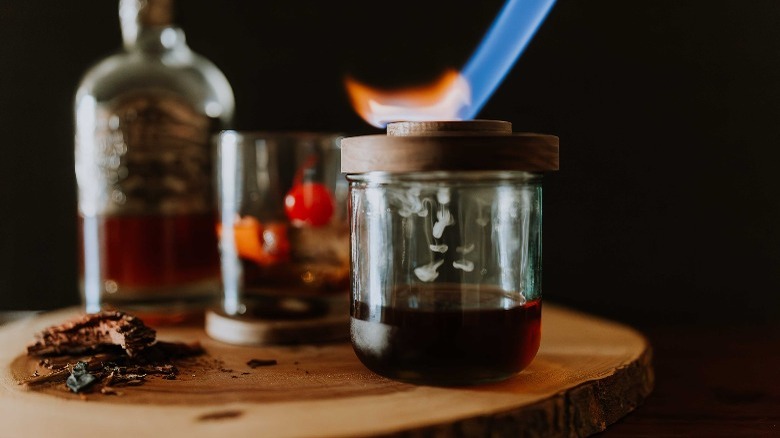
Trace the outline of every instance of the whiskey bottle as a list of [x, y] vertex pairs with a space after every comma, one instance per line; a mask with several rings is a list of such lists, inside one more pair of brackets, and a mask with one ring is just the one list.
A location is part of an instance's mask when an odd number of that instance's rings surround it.
[[80, 286], [86, 311], [95, 312], [104, 307], [124, 309], [173, 321], [196, 312], [219, 295], [219, 264], [212, 188], [210, 139], [214, 132], [230, 124], [234, 108], [233, 94], [227, 79], [215, 65], [188, 48], [183, 31], [172, 23], [173, 0], [119, 0], [119, 14], [124, 46], [121, 51], [102, 60], [86, 72], [77, 90], [75, 101], [75, 167], [77, 183], [80, 238]]

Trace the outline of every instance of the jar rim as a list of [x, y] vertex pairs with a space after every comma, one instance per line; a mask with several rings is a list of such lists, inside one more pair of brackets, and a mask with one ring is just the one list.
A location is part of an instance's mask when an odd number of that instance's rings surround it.
[[525, 183], [540, 181], [543, 175], [540, 173], [512, 170], [495, 171], [490, 170], [486, 171], [441, 171], [409, 172], [399, 173], [379, 171], [373, 171], [361, 173], [351, 173], [346, 175], [347, 180], [354, 182], [380, 183], [407, 182], [411, 183], [420, 182], [446, 182], [469, 183], [488, 183], [492, 181], [510, 181]]

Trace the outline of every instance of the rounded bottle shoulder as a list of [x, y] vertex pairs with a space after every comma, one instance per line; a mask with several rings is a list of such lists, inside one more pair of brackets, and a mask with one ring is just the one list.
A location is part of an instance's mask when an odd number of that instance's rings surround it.
[[87, 70], [79, 84], [76, 94], [76, 106], [83, 97], [90, 96], [96, 103], [109, 102], [124, 95], [143, 91], [172, 93], [184, 98], [198, 110], [210, 117], [219, 119], [227, 123], [232, 119], [235, 104], [232, 90], [228, 81], [224, 75], [212, 62], [190, 50], [173, 53], [152, 54], [140, 52], [124, 51], [109, 56], [100, 61]]

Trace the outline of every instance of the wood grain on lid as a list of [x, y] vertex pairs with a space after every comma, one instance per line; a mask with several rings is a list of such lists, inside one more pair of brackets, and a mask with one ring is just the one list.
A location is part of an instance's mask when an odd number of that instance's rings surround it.
[[510, 135], [512, 132], [512, 125], [510, 122], [497, 120], [470, 120], [466, 121], [427, 121], [417, 122], [403, 121], [390, 123], [387, 127], [387, 136], [436, 136], [457, 134], [460, 135]]
[[525, 133], [511, 133], [511, 123], [498, 121], [447, 122], [401, 122], [388, 125], [388, 135], [374, 135], [342, 138], [342, 173], [363, 173], [377, 171], [394, 173], [428, 171], [469, 171], [488, 170], [505, 171], [514, 170], [534, 172], [556, 171], [559, 166], [559, 138], [552, 135]]

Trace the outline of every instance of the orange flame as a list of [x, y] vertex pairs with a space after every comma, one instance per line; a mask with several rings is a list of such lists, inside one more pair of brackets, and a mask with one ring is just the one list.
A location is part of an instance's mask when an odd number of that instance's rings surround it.
[[392, 90], [386, 90], [370, 87], [349, 77], [345, 78], [345, 84], [353, 106], [357, 113], [370, 124], [382, 128], [392, 121], [404, 121], [458, 120], [463, 118], [460, 114], [463, 107], [471, 104], [471, 90], [467, 81], [458, 71], [448, 70], [437, 80], [431, 84]]

